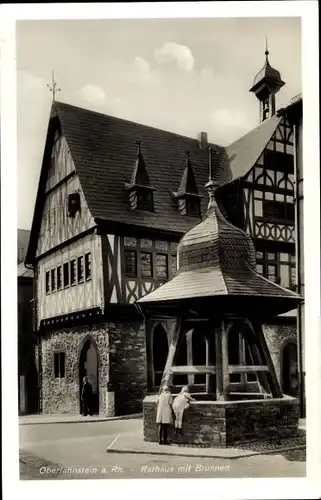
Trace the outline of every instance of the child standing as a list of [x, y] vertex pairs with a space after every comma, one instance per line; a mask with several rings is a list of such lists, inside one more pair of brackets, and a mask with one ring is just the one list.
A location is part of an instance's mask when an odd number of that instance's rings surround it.
[[156, 422], [159, 426], [159, 444], [168, 444], [167, 438], [168, 432], [168, 428], [171, 423], [172, 419], [172, 407], [173, 399], [169, 388], [165, 385], [162, 389], [160, 394], [157, 400], [157, 409]]

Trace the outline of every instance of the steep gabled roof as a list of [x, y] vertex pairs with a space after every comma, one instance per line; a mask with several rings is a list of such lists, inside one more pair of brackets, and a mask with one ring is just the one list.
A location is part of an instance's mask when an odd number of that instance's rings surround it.
[[141, 151], [141, 141], [137, 141], [138, 150], [137, 151], [137, 155], [132, 175], [130, 185], [150, 186], [150, 181], [147, 168], [142, 154]]
[[226, 148], [230, 163], [230, 167], [234, 178], [240, 178], [247, 174], [259, 158], [273, 135], [283, 116], [274, 115], [270, 119], [266, 120], [259, 126], [228, 146]]
[[179, 187], [177, 193], [178, 197], [186, 194], [198, 194], [198, 190], [193, 170], [191, 163], [190, 154], [190, 152], [186, 152], [187, 156], [185, 166]]
[[[49, 124], [46, 144], [36, 203], [30, 244], [26, 261], [33, 263], [44, 202], [44, 191], [47, 174], [46, 167], [51, 150], [55, 128], [54, 120], [58, 120], [62, 133], [66, 138], [83, 191], [91, 214], [95, 219], [129, 224], [136, 226], [182, 234], [192, 227], [195, 222], [195, 218], [181, 215], [173, 198], [172, 194], [180, 184], [182, 172], [182, 165], [186, 150], [190, 151], [193, 158], [193, 167], [195, 178], [202, 198], [201, 211], [205, 213], [207, 206], [204, 187], [208, 179], [208, 151], [200, 148], [197, 140], [169, 132], [110, 116], [61, 103], [55, 102], [52, 109], [52, 119]], [[154, 212], [131, 210], [125, 185], [131, 181], [136, 157], [136, 141], [142, 141], [144, 161], [148, 169], [149, 180], [154, 189]], [[218, 184], [223, 185], [232, 179], [225, 148], [213, 145], [213, 149], [220, 153], [216, 157], [226, 156], [224, 168], [220, 168], [217, 176]]]
[[28, 268], [26, 268], [24, 263], [22, 261], [17, 267], [17, 277], [20, 278], [28, 278], [32, 279], [34, 276], [32, 269]]

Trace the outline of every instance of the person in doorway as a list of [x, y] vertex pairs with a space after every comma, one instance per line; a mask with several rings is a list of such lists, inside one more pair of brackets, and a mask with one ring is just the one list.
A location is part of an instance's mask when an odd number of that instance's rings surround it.
[[89, 379], [86, 375], [83, 379], [83, 383], [82, 394], [81, 396], [83, 404], [84, 416], [90, 415], [91, 417], [92, 413], [92, 387], [88, 380]]
[[189, 407], [191, 401], [196, 401], [190, 394], [188, 386], [184, 386], [179, 394], [175, 399], [173, 403], [173, 411], [175, 415], [175, 424], [176, 434], [182, 434], [182, 423], [184, 411], [186, 409]]
[[173, 399], [170, 391], [168, 386], [164, 385], [158, 398], [157, 399], [157, 409], [156, 422], [159, 427], [159, 444], [168, 444], [168, 428], [172, 421], [172, 407]]
[[298, 389], [298, 366], [296, 362], [292, 362], [290, 366], [290, 395], [294, 397], [297, 397]]

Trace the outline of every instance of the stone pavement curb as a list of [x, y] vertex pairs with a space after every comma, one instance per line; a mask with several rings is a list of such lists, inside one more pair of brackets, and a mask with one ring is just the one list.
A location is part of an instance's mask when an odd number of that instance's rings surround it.
[[106, 453], [124, 454], [141, 454], [154, 455], [177, 456], [191, 458], [209, 458], [218, 459], [222, 458], [227, 459], [237, 459], [260, 455], [275, 454], [279, 454], [290, 451], [305, 449], [306, 445], [295, 445], [297, 446], [280, 448], [276, 450], [248, 451], [241, 450], [238, 454], [234, 448], [232, 453], [228, 448], [221, 451], [216, 449], [213, 453], [209, 454], [205, 454], [201, 452], [195, 452], [189, 453], [181, 451], [171, 450], [167, 451], [145, 450], [126, 449], [108, 448], [106, 449]]
[[263, 443], [258, 447], [258, 443], [250, 443], [249, 446], [229, 447], [225, 448], [221, 447], [212, 447], [201, 448], [194, 446], [185, 447], [175, 443], [159, 446], [156, 442], [145, 441], [142, 434], [135, 432], [128, 435], [118, 434], [108, 446], [105, 453], [134, 454], [160, 455], [190, 457], [201, 458], [213, 458], [217, 459], [221, 458], [228, 459], [243, 458], [260, 455], [265, 455], [280, 454], [297, 450], [302, 450], [306, 449], [305, 432], [301, 431], [301, 436], [297, 436], [293, 439], [287, 439], [279, 444], [267, 443]]
[[37, 415], [32, 417], [26, 416], [19, 416], [19, 425], [29, 425], [50, 424], [83, 423], [104, 422], [108, 421], [125, 420], [135, 419], [142, 418], [142, 414], [140, 413], [138, 414], [124, 415], [120, 416], [110, 417], [98, 417], [100, 416], [86, 417], [74, 416], [70, 415], [65, 417], [61, 415], [54, 416], [50, 415], [46, 416], [42, 415]]

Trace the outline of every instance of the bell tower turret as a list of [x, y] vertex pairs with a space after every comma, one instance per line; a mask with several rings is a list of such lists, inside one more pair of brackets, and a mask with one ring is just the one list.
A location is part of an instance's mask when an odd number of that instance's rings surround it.
[[266, 59], [263, 67], [256, 75], [254, 79], [253, 85], [249, 91], [254, 92], [260, 103], [260, 121], [261, 123], [267, 119], [272, 117], [276, 112], [276, 101], [275, 97], [277, 93], [285, 84], [281, 78], [280, 72], [273, 68], [270, 64], [268, 47], [266, 41], [266, 48], [265, 53]]

